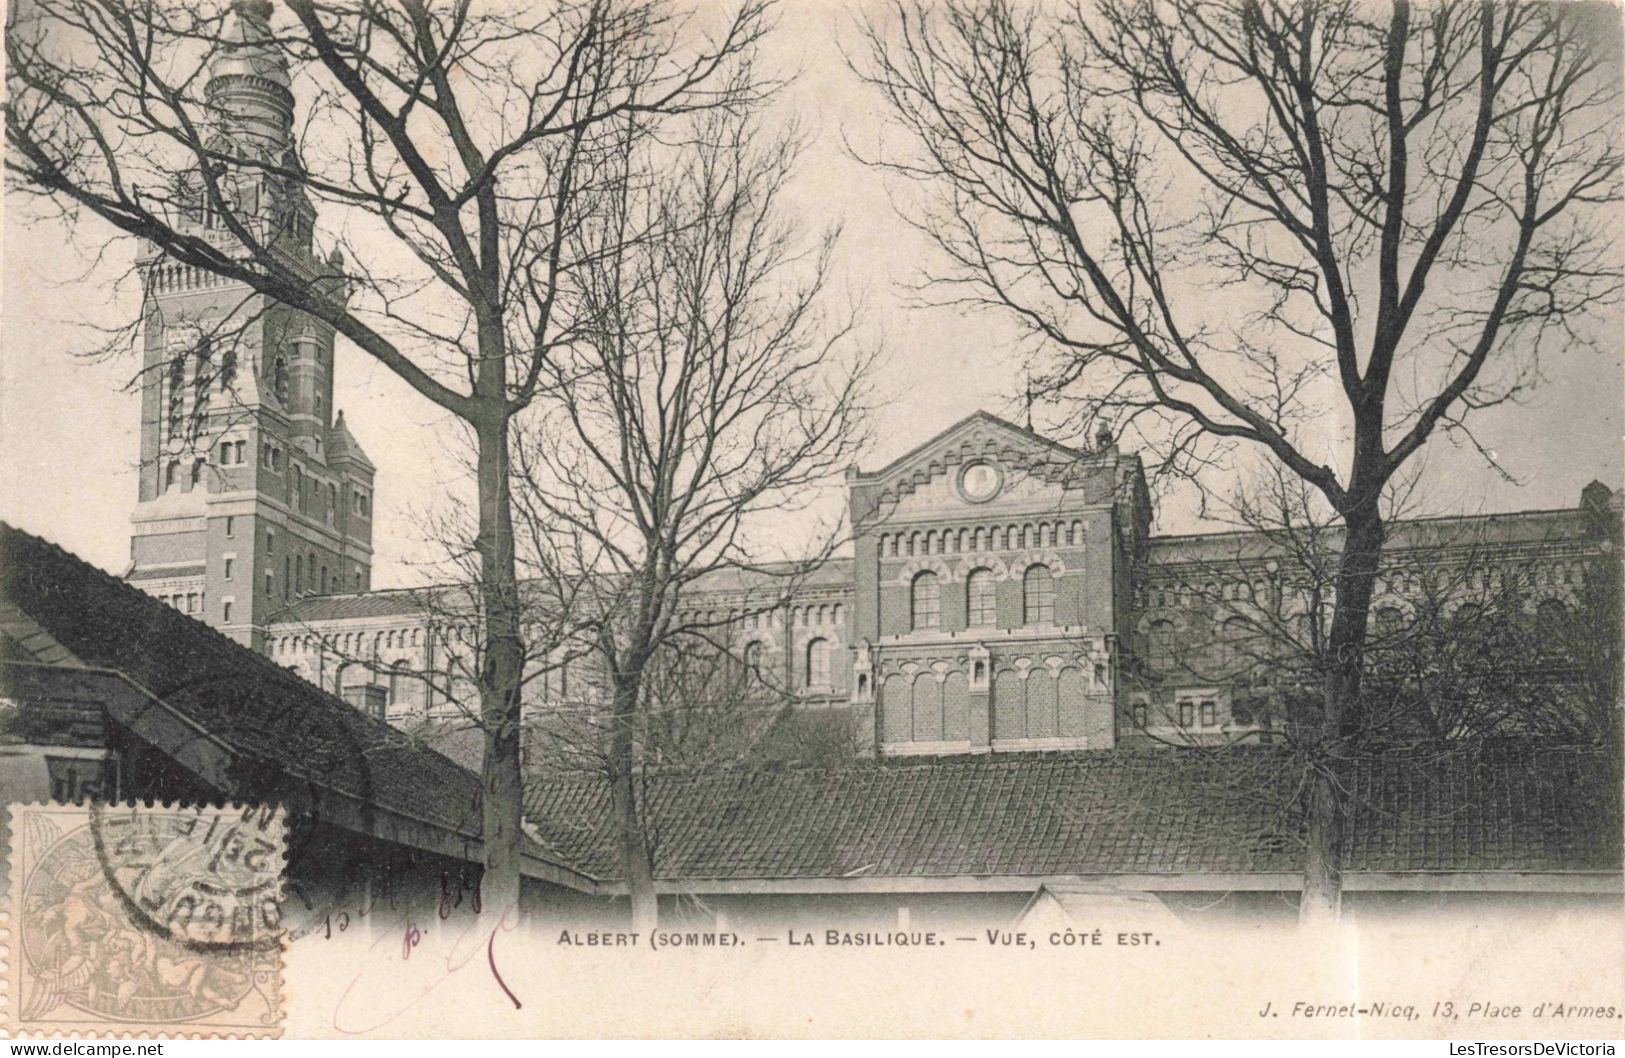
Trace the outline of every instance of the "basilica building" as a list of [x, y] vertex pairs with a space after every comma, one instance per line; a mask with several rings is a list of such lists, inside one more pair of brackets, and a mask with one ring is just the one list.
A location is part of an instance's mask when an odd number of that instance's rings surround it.
[[[729, 628], [728, 640], [777, 716], [817, 717], [849, 736], [854, 754], [888, 756], [990, 754], [1266, 739], [1281, 729], [1292, 696], [1310, 686], [1332, 596], [1336, 531], [1284, 526], [1196, 536], [1158, 536], [1142, 460], [1106, 438], [1074, 448], [984, 412], [973, 414], [880, 469], [849, 469], [845, 482], [854, 537], [849, 553], [796, 578], [739, 574], [704, 585], [682, 604]], [[333, 405], [334, 333], [320, 322], [149, 250], [140, 260], [146, 291], [139, 487], [126, 580], [371, 714], [401, 724], [458, 716], [471, 695], [478, 632], [461, 589], [371, 592], [374, 466]], [[1471, 663], [1503, 684], [1507, 663], [1546, 688], [1577, 683], [1575, 633], [1616, 630], [1597, 616], [1598, 596], [1617, 580], [1621, 497], [1595, 481], [1567, 509], [1394, 522], [1371, 622], [1374, 650], [1388, 650], [1396, 686], [1422, 686], [1446, 665]], [[248, 167], [232, 185], [241, 211], [334, 298], [347, 298], [341, 257], [316, 250], [316, 213], [300, 191], [269, 174], [292, 165], [293, 102], [285, 59], [255, 45], [250, 16], [233, 24], [244, 37], [214, 65], [206, 88], [234, 150], [278, 161], [275, 168]], [[588, 665], [542, 662], [549, 671], [530, 685], [532, 716], [593, 707], [598, 685]], [[1463, 640], [1480, 627], [1494, 632], [1468, 662], [1417, 646]], [[201, 208], [187, 222], [224, 247], [234, 238]], [[1483, 718], [1443, 718], [1459, 732]]]

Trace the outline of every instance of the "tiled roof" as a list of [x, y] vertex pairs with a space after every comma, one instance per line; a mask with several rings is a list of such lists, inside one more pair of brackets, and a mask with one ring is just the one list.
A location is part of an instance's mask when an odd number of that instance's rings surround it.
[[256, 653], [51, 544], [0, 522], [0, 600], [24, 615], [85, 665], [117, 671], [196, 724], [207, 736], [225, 744], [241, 764], [243, 789], [221, 791], [231, 797], [253, 797], [252, 782], [306, 781], [468, 836], [477, 836], [480, 828], [479, 778], [441, 755], [414, 745], [406, 736], [322, 691]]
[[[443, 585], [418, 588], [384, 590], [351, 594], [306, 597], [272, 614], [267, 623], [273, 626], [302, 626], [330, 620], [402, 617], [420, 617], [432, 612], [461, 614], [473, 611], [467, 586]], [[751, 591], [808, 591], [833, 588], [850, 589], [852, 573], [850, 558], [832, 558], [809, 570], [800, 563], [769, 563], [754, 569], [723, 569], [704, 575], [690, 584], [688, 601], [697, 606], [706, 605], [700, 593]], [[540, 581], [526, 581], [526, 589], [540, 592], [544, 589]], [[533, 605], [544, 605], [540, 599]]]
[[[701, 774], [654, 774], [645, 785], [656, 842], [656, 875], [664, 879], [750, 879], [1297, 872], [1302, 867], [1302, 832], [1295, 813], [1271, 805], [1291, 802], [1297, 785], [1289, 759], [1279, 751], [1254, 748], [1225, 751], [1113, 751], [855, 765], [837, 769], [733, 770]], [[1456, 752], [1430, 762], [1369, 761], [1350, 770], [1354, 808], [1347, 833], [1346, 868], [1353, 871], [1618, 870], [1620, 863], [1619, 793], [1603, 755], [1581, 750], [1498, 747]], [[527, 818], [545, 849], [582, 872], [605, 880], [620, 875], [607, 789], [599, 776], [584, 774], [541, 777], [527, 791]]]
[[[1414, 549], [1469, 548], [1488, 546], [1545, 545], [1581, 541], [1594, 531], [1594, 523], [1584, 510], [1573, 508], [1397, 520], [1389, 524], [1384, 549], [1390, 553]], [[1154, 566], [1191, 562], [1225, 562], [1239, 560], [1260, 560], [1290, 552], [1289, 539], [1285, 533], [1243, 531], [1152, 536], [1148, 540], [1148, 562]], [[1342, 530], [1333, 526], [1322, 533], [1322, 544], [1328, 548], [1338, 547]]]
[[852, 579], [852, 558], [835, 556], [809, 569], [804, 562], [772, 562], [750, 569], [731, 568], [714, 571], [696, 579], [689, 588], [695, 592], [760, 590], [769, 591], [801, 590], [832, 587], [850, 588]]
[[205, 576], [206, 568], [204, 564], [199, 563], [194, 565], [137, 569], [132, 571], [126, 579], [133, 581], [153, 580]]
[[367, 618], [404, 617], [420, 617], [437, 608], [432, 594], [446, 589], [397, 589], [351, 594], [308, 597], [272, 614], [267, 624], [300, 626], [320, 621]]

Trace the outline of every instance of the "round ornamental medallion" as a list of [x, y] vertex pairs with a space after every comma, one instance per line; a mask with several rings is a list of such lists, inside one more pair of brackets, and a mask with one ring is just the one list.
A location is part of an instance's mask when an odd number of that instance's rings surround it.
[[1001, 476], [997, 468], [988, 462], [978, 461], [969, 464], [962, 470], [959, 481], [961, 491], [965, 498], [974, 502], [984, 502], [994, 497], [999, 490], [1001, 483]]

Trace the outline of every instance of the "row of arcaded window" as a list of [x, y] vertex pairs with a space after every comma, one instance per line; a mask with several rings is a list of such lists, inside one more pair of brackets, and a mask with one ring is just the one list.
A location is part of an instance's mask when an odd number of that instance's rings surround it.
[[[1054, 623], [1055, 588], [1053, 572], [1044, 564], [1032, 564], [1023, 573], [1023, 623], [1027, 625], [1049, 625]], [[968, 627], [990, 627], [996, 622], [996, 586], [992, 570], [982, 568], [971, 571], [965, 582], [965, 610]], [[941, 627], [941, 586], [937, 574], [923, 570], [911, 581], [911, 628], [915, 630], [935, 629]]]
[[879, 534], [879, 556], [893, 558], [990, 551], [1011, 551], [1027, 549], [1082, 546], [1084, 539], [1084, 526], [1081, 520], [982, 527], [946, 528]]
[[[801, 682], [804, 689], [822, 689], [831, 686], [831, 640], [820, 637], [810, 640], [804, 647], [801, 658]], [[749, 671], [759, 677], [763, 675], [764, 656], [763, 644], [756, 639], [746, 644], [743, 653], [743, 661]]]

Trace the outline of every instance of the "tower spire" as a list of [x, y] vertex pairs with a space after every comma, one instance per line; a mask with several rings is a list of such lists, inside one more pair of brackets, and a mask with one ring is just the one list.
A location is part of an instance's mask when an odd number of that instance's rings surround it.
[[292, 140], [293, 100], [287, 55], [276, 44], [270, 24], [272, 6], [268, 0], [234, 0], [224, 22], [219, 48], [210, 61], [205, 95], [210, 107], [216, 111], [222, 130], [244, 149], [256, 148], [274, 155], [290, 149]]

